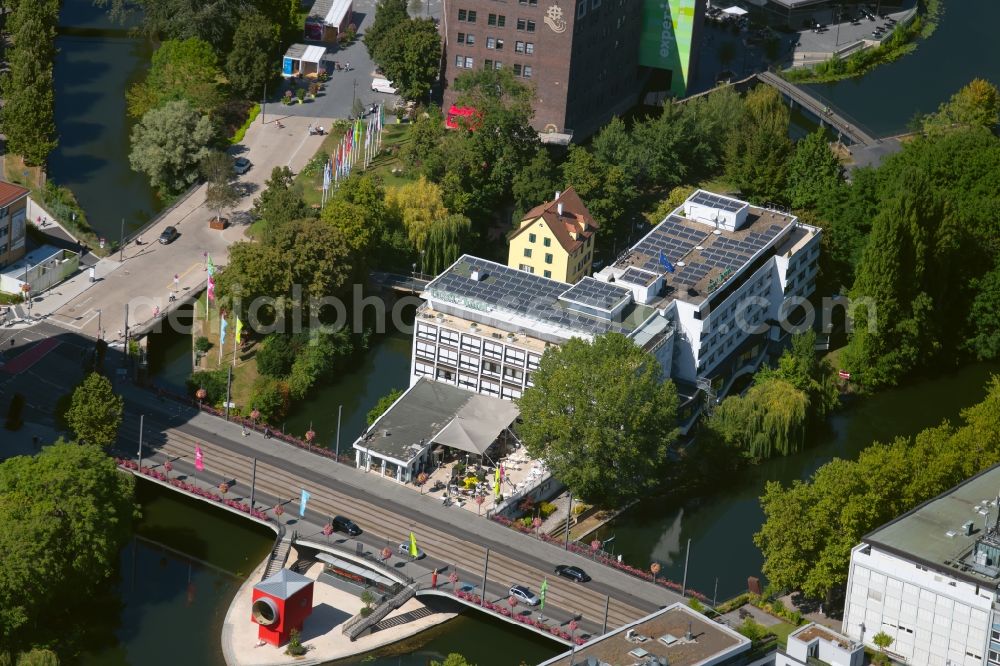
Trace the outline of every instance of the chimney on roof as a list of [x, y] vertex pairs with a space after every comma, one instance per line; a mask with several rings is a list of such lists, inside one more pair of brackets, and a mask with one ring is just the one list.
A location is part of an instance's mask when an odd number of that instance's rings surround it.
[[563, 217], [563, 204], [564, 203], [561, 202], [557, 203], [557, 213], [559, 217]]
[[685, 635], [685, 639], [689, 641], [693, 640], [692, 624], [689, 620], [688, 629]]

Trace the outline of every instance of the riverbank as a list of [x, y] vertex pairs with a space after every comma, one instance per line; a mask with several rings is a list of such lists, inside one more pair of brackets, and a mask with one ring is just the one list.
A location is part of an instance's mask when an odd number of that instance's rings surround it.
[[780, 72], [781, 76], [791, 83], [827, 83], [862, 76], [879, 66], [891, 63], [915, 50], [919, 40], [927, 39], [936, 30], [942, 9], [941, 0], [920, 0], [915, 15], [903, 25], [898, 25], [889, 38], [875, 47], [856, 50], [846, 58], [842, 58], [835, 54], [827, 60], [810, 67], [787, 69]]

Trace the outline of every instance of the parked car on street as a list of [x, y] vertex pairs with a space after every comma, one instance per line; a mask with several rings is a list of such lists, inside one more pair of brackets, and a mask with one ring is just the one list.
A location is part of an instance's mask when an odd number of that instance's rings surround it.
[[516, 584], [512, 584], [509, 590], [509, 594], [517, 599], [521, 603], [531, 606], [537, 606], [540, 602], [539, 598], [526, 586]]
[[571, 565], [559, 565], [554, 568], [556, 574], [574, 581], [583, 583], [591, 581], [591, 577], [583, 570], [579, 567]]
[[163, 231], [159, 237], [158, 242], [165, 245], [170, 243], [174, 241], [179, 235], [177, 229], [173, 226], [167, 226]]
[[242, 175], [246, 173], [251, 168], [252, 164], [250, 160], [245, 157], [239, 157], [234, 160], [234, 172], [238, 175]]
[[359, 536], [363, 531], [351, 520], [342, 516], [335, 516], [332, 521], [332, 525], [335, 531], [344, 532], [351, 536]]
[[[398, 552], [400, 556], [411, 557], [410, 552], [410, 547], [408, 542], [404, 542], [399, 544], [398, 548]], [[421, 559], [425, 557], [425, 553], [418, 546], [417, 551], [417, 556], [412, 558], [416, 560]]]

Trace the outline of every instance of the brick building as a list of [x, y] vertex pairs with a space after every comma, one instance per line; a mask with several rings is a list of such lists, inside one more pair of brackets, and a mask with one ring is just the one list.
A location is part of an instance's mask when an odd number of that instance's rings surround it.
[[[594, 133], [614, 116], [622, 114], [637, 104], [654, 70], [638, 65], [640, 36], [647, 0], [444, 0], [441, 28], [444, 34], [444, 105], [446, 109], [457, 100], [452, 84], [457, 76], [468, 68], [510, 68], [518, 79], [535, 87], [533, 126], [553, 143], [584, 139]], [[668, 89], [661, 78], [658, 88]]]

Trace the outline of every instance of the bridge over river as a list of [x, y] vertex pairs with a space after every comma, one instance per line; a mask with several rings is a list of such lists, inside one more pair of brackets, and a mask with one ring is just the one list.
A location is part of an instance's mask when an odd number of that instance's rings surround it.
[[[250, 502], [265, 512], [273, 529], [281, 522], [286, 541], [320, 543], [328, 540], [321, 531], [332, 515], [344, 515], [356, 521], [364, 533], [355, 538], [337, 534], [329, 536], [329, 543], [371, 558], [388, 545], [394, 555], [389, 562], [418, 593], [448, 593], [453, 588], [447, 577], [456, 570], [462, 585], [491, 602], [503, 601], [512, 582], [537, 588], [544, 578], [549, 580], [545, 617], [564, 623], [576, 618], [582, 632], [595, 634], [627, 624], [663, 606], [684, 600], [679, 594], [503, 526], [469, 512], [443, 506], [438, 499], [323, 456], [256, 433], [243, 437], [239, 425], [130, 385], [119, 387], [126, 400], [126, 416], [117, 453], [124, 458], [136, 459], [142, 418], [143, 465], [163, 472], [163, 462], [171, 461], [173, 476], [182, 475], [186, 481], [212, 491], [224, 481], [228, 484], [227, 498]], [[560, 563], [582, 566], [594, 579], [581, 585], [554, 576], [553, 568]], [[426, 557], [416, 562], [397, 557], [397, 547], [413, 531]], [[311, 494], [304, 517], [300, 517], [298, 504], [302, 488]], [[195, 445], [203, 451], [204, 470], [194, 468]], [[440, 571], [437, 591], [429, 589], [432, 570]], [[278, 518], [271, 509], [281, 503], [286, 509]], [[279, 558], [284, 556], [281, 536], [275, 549]]]

